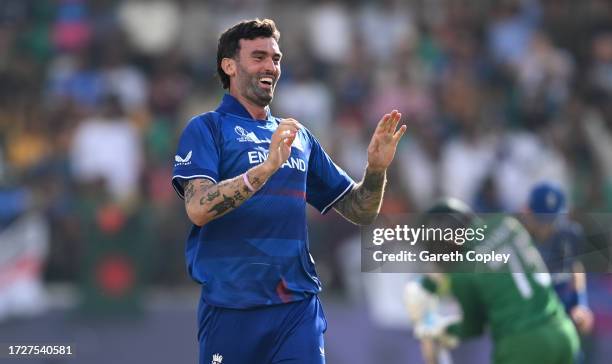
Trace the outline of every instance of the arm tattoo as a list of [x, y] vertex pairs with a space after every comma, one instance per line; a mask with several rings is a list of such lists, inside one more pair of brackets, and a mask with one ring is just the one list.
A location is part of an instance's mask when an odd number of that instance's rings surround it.
[[204, 205], [207, 202], [211, 202], [216, 198], [220, 196], [220, 193], [218, 189], [217, 190], [209, 192], [205, 191], [206, 195], [201, 197], [200, 200], [200, 205]]
[[[222, 182], [218, 185], [219, 187], [216, 191], [208, 192], [207, 202], [213, 202], [220, 195], [222, 195], [222, 200], [214, 204], [208, 211], [213, 213], [217, 216], [223, 215], [239, 206], [242, 202], [246, 200], [247, 196], [242, 194], [240, 190], [240, 185], [244, 183], [241, 179], [235, 180], [237, 179]], [[221, 194], [220, 188], [226, 184], [229, 188], [230, 195]], [[249, 191], [247, 187], [245, 191]], [[212, 199], [208, 199], [212, 196]]]
[[194, 195], [194, 183], [192, 183], [192, 180], [189, 180], [183, 183], [185, 202], [187, 204], [190, 202]]
[[256, 188], [257, 188], [262, 185], [260, 178], [256, 177], [252, 177], [252, 181], [250, 181], [252, 185]]
[[[200, 226], [215, 218], [219, 217], [237, 208], [244, 202], [254, 194], [244, 183], [242, 175], [233, 178], [225, 180], [217, 184], [207, 179], [195, 179], [186, 181], [182, 184], [185, 191], [185, 206], [192, 222], [196, 223]], [[263, 169], [255, 167], [246, 174], [250, 182], [256, 191], [262, 187], [269, 177]]]
[[236, 207], [236, 201], [234, 198], [223, 195], [223, 200], [220, 202], [212, 206], [212, 208], [207, 212], [214, 212], [216, 216], [222, 215], [223, 214], [228, 211], [228, 210], [233, 209]]
[[241, 194], [240, 191], [235, 191], [233, 198], [237, 201], [243, 201], [247, 198]]
[[372, 173], [366, 170], [363, 180], [340, 200], [334, 205], [334, 209], [347, 219], [352, 222], [359, 225], [365, 225], [373, 223], [379, 212], [386, 182], [386, 172], [380, 172]]

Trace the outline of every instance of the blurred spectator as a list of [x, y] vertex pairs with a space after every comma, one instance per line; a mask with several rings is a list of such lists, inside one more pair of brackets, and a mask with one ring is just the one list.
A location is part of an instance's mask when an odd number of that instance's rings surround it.
[[16, 318], [32, 316], [41, 313], [46, 309], [47, 299], [43, 286], [43, 270], [50, 243], [49, 225], [41, 212], [37, 210], [34, 196], [28, 188], [5, 188], [0, 191], [0, 205], [3, 206], [0, 212], [0, 273], [0, 322], [10, 318]]
[[313, 51], [315, 56], [325, 62], [332, 64], [338, 64], [346, 61], [350, 51], [350, 47], [353, 36], [352, 27], [352, 20], [345, 5], [341, 3], [325, 0], [323, 0], [314, 5], [307, 18], [310, 47]]
[[556, 116], [563, 104], [568, 100], [573, 69], [573, 64], [569, 54], [555, 47], [545, 33], [534, 33], [530, 41], [528, 52], [517, 62], [517, 79], [521, 94], [522, 107], [525, 111], [525, 122], [532, 127], [536, 127]]
[[338, 122], [343, 124], [342, 130], [338, 130], [335, 135], [330, 135], [334, 142], [332, 148], [332, 150], [338, 161], [352, 178], [359, 179], [364, 173], [364, 167], [367, 162], [367, 155], [366, 151], [368, 146], [369, 141], [363, 133], [363, 126], [351, 119], [349, 115], [339, 116]]
[[[12, 128], [6, 147], [7, 153], [7, 159], [11, 166], [17, 169], [17, 172], [22, 172], [39, 166], [48, 158], [52, 149], [51, 141], [47, 137], [48, 133], [46, 124], [41, 115], [34, 114], [22, 123], [19, 128]], [[36, 108], [35, 113], [39, 112]]]
[[69, 51], [74, 51], [87, 47], [92, 37], [92, 30], [91, 23], [89, 19], [87, 6], [85, 1], [81, 0], [60, 0], [57, 9], [56, 21], [53, 27], [52, 38], [56, 48], [60, 50]]
[[432, 95], [417, 82], [412, 82], [407, 72], [401, 69], [399, 70], [390, 69], [392, 70], [379, 71], [375, 89], [371, 97], [367, 123], [371, 126], [375, 126], [380, 116], [387, 110], [397, 109], [409, 120], [430, 120], [433, 116], [433, 104]]
[[307, 127], [316, 135], [320, 136], [322, 145], [329, 145], [326, 140], [329, 135], [330, 125], [333, 113], [332, 107], [334, 100], [329, 88], [322, 82], [314, 78], [310, 64], [306, 61], [299, 64], [293, 69], [293, 78], [282, 84], [278, 89], [274, 104], [275, 108], [279, 114], [288, 117], [292, 117], [304, 124]]
[[400, 145], [400, 152], [398, 156], [399, 177], [403, 187], [406, 189], [415, 211], [423, 211], [433, 203], [437, 198], [441, 197], [441, 173], [440, 168], [441, 148], [442, 144], [441, 141], [440, 128], [430, 119], [419, 119], [409, 120], [409, 130], [411, 131], [403, 145]]
[[[600, 205], [607, 212], [612, 206], [612, 119], [610, 114], [606, 115], [602, 112], [600, 108], [591, 108], [585, 114], [582, 120], [582, 127], [585, 132], [585, 134], [589, 149], [592, 153], [602, 175], [603, 185], [599, 191], [596, 191]], [[608, 105], [607, 109], [611, 109]]]
[[467, 201], [475, 201], [480, 186], [487, 176], [495, 161], [495, 145], [496, 141], [492, 135], [468, 134], [462, 134], [462, 135], [446, 144], [442, 150], [440, 179], [442, 195], [463, 199]]
[[494, 165], [497, 146], [497, 136], [490, 132], [491, 125], [484, 123], [478, 104], [480, 100], [485, 99], [485, 95], [481, 93], [474, 80], [468, 74], [458, 73], [449, 78], [441, 93], [443, 111], [448, 123], [447, 127], [451, 129], [457, 129], [457, 135], [449, 140], [442, 148], [440, 167], [440, 178], [442, 195], [458, 198], [464, 201], [474, 201], [479, 187]]
[[47, 78], [48, 102], [52, 105], [56, 105], [64, 103], [74, 103], [82, 111], [87, 113], [94, 112], [104, 93], [104, 82], [100, 71], [93, 62], [94, 55], [90, 48], [81, 49], [74, 53], [63, 54], [54, 59], [48, 69]]
[[143, 166], [142, 143], [140, 136], [135, 128], [126, 117], [117, 96], [110, 95], [105, 98], [101, 114], [85, 120], [77, 126], [72, 143], [70, 154], [71, 164], [75, 179], [82, 182], [89, 182], [100, 178], [104, 180], [106, 188], [115, 200], [124, 202], [128, 199], [136, 196], [138, 192], [139, 180]]
[[496, 7], [494, 13], [494, 19], [489, 26], [489, 41], [492, 54], [495, 60], [503, 64], [510, 65], [514, 65], [521, 60], [523, 56], [527, 53], [530, 39], [533, 32], [538, 24], [540, 17], [540, 9], [537, 0], [505, 0], [496, 3]]
[[172, 52], [164, 55], [157, 59], [153, 66], [153, 70], [150, 75], [149, 99], [151, 111], [158, 115], [172, 118], [176, 117], [190, 90], [191, 84], [189, 77], [186, 73], [183, 61], [178, 53]]
[[[210, 4], [198, 1], [188, 1], [183, 4], [181, 16], [181, 29], [179, 33], [179, 47], [181, 52], [190, 63], [200, 67], [201, 64], [209, 62], [211, 68], [215, 64], [213, 59], [209, 59], [204, 55], [214, 51], [215, 40], [218, 34], [214, 27], [215, 23], [214, 15], [212, 12]], [[210, 73], [214, 72], [212, 68]]]
[[374, 86], [373, 82], [374, 74], [370, 71], [374, 65], [374, 59], [368, 54], [359, 37], [355, 37], [353, 45], [351, 49], [351, 53], [345, 67], [336, 70], [334, 74], [334, 93], [336, 97], [336, 113], [345, 116], [349, 113], [351, 118], [355, 118], [357, 123], [363, 123], [365, 118], [370, 115], [368, 108], [369, 98], [372, 94]]
[[123, 42], [120, 34], [115, 34], [114, 36], [104, 39], [105, 46], [102, 55], [101, 70], [101, 74], [106, 92], [117, 95], [123, 109], [130, 115], [141, 112], [146, 109], [148, 96], [148, 89], [147, 80], [141, 70], [128, 63], [126, 47]]
[[518, 212], [527, 202], [530, 190], [536, 183], [545, 180], [554, 181], [567, 191], [569, 182], [568, 170], [565, 161], [558, 151], [551, 146], [546, 144], [531, 132], [515, 132], [506, 134], [500, 142], [494, 172], [495, 180], [498, 192], [498, 198], [505, 211]]
[[177, 3], [173, 1], [158, 0], [152, 1], [134, 0], [119, 2], [118, 14], [120, 22], [130, 41], [137, 51], [150, 55], [159, 55], [170, 49], [176, 42], [180, 30], [181, 16], [180, 10]]
[[607, 31], [595, 36], [592, 42], [592, 56], [593, 58], [589, 76], [589, 79], [595, 92], [600, 92], [606, 94], [610, 98], [612, 95], [612, 31]]
[[365, 45], [370, 55], [376, 58], [383, 63], [387, 63], [393, 59], [395, 49], [401, 49], [404, 44], [415, 42], [415, 28], [410, 8], [407, 8], [402, 2], [395, 0], [385, 0], [374, 3], [367, 3], [361, 8], [357, 17], [358, 23], [357, 29], [360, 33], [360, 37], [365, 41]]

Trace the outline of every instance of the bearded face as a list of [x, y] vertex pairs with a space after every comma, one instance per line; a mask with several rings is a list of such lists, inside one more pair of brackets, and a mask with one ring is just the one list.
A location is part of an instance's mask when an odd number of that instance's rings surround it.
[[257, 105], [263, 107], [267, 106], [272, 101], [277, 78], [273, 72], [250, 72], [238, 62], [237, 69], [237, 84], [241, 95], [245, 98]]
[[244, 40], [239, 41], [241, 46], [238, 58], [236, 60], [236, 71], [234, 81], [230, 86], [243, 97], [256, 105], [263, 107], [267, 106], [272, 101], [275, 87], [281, 73], [280, 63], [281, 55], [278, 45], [275, 39], [271, 38], [257, 38], [253, 40]]

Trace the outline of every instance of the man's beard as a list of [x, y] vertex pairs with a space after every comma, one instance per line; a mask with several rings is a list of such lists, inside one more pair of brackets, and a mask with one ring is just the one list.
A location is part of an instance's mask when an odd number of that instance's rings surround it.
[[[241, 77], [243, 82], [242, 92], [242, 96], [257, 105], [261, 107], [265, 107], [269, 105], [273, 98], [274, 88], [275, 85], [272, 85], [270, 90], [266, 90], [260, 87], [259, 86], [259, 79], [262, 75], [252, 75], [248, 74], [245, 70], [239, 70], [243, 74], [238, 77]], [[274, 76], [269, 76], [274, 79]]]

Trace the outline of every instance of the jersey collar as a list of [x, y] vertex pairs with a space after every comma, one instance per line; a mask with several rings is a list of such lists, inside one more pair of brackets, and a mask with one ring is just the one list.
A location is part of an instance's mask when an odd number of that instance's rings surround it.
[[[216, 111], [234, 115], [244, 118], [254, 120], [258, 120], [253, 118], [247, 110], [236, 98], [231, 95], [226, 93], [224, 95], [222, 100]], [[263, 121], [273, 121], [269, 106], [264, 109], [266, 109], [266, 119]]]

